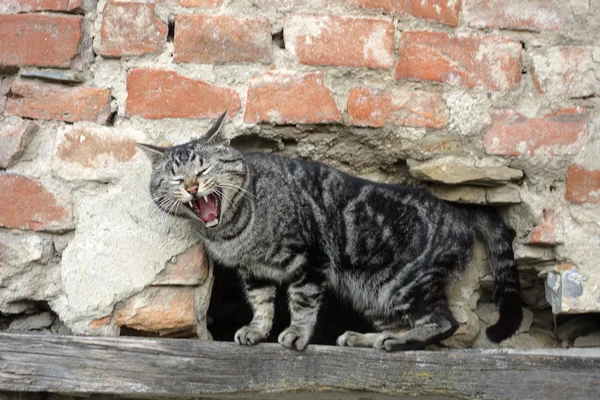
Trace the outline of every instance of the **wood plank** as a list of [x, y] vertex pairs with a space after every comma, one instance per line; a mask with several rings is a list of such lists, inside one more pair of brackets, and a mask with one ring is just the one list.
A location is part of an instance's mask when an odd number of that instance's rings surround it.
[[285, 349], [275, 344], [263, 344], [253, 347], [241, 347], [232, 343], [204, 342], [188, 339], [121, 338], [17, 334], [0, 333], [0, 391], [107, 394], [173, 397], [265, 392], [272, 393], [285, 393], [309, 391], [368, 391], [385, 394], [490, 399], [600, 399], [600, 349], [564, 349], [531, 351], [493, 350], [429, 351], [387, 353], [370, 349], [356, 349], [327, 346], [311, 346], [301, 353]]

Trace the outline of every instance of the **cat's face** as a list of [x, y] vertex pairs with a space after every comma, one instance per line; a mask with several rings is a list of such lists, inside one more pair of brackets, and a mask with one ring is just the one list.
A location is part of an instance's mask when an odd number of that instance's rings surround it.
[[150, 188], [151, 196], [158, 207], [169, 213], [187, 217], [200, 221], [208, 228], [217, 227], [222, 221], [223, 217], [243, 196], [243, 185], [246, 174], [246, 170], [241, 153], [227, 145], [217, 137], [221, 128], [225, 114], [216, 123], [203, 138], [180, 145], [167, 148], [138, 144], [151, 157], [153, 166]]

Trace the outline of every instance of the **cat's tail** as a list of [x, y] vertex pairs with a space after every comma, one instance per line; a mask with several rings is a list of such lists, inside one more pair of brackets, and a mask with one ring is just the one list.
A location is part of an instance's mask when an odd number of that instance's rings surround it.
[[514, 234], [503, 222], [500, 217], [494, 210], [478, 208], [473, 216], [475, 229], [485, 242], [487, 246], [488, 261], [495, 280], [495, 286], [493, 297], [499, 311], [499, 318], [496, 324], [487, 328], [486, 333], [488, 338], [492, 341], [498, 343], [514, 334], [518, 329], [522, 321], [523, 315], [520, 294], [520, 287], [519, 274], [515, 260], [512, 245]]

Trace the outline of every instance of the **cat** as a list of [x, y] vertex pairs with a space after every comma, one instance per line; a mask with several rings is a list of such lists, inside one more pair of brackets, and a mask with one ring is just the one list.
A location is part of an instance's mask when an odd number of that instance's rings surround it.
[[522, 320], [519, 276], [512, 248], [513, 233], [493, 210], [451, 204], [438, 199], [424, 189], [408, 186], [381, 184], [351, 176], [323, 164], [256, 152], [243, 153], [229, 146], [222, 133], [225, 112], [204, 136], [181, 145], [162, 147], [137, 143], [152, 160], [150, 192], [158, 207], [167, 212], [196, 221], [198, 234], [210, 258], [223, 265], [237, 270], [253, 313], [251, 322], [237, 331], [233, 340], [241, 345], [254, 345], [266, 339], [272, 329], [276, 286], [287, 281], [291, 325], [278, 336], [278, 342], [289, 349], [304, 350], [310, 342], [325, 289], [330, 288], [372, 322], [375, 332], [365, 334], [347, 331], [336, 340], [339, 346], [372, 347], [389, 351], [420, 349], [451, 336], [459, 325], [449, 308], [446, 289], [451, 279], [468, 265], [477, 235], [485, 242], [490, 266], [495, 282], [493, 297], [499, 309], [499, 321], [485, 331], [492, 342], [500, 342], [515, 333]]

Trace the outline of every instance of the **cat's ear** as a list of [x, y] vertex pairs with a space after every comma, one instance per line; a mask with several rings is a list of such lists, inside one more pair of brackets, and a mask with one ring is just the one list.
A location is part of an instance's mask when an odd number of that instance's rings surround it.
[[153, 163], [156, 162], [164, 157], [166, 152], [167, 148], [146, 144], [135, 142], [135, 145], [143, 151], [150, 159]]
[[227, 141], [223, 137], [221, 132], [222, 126], [223, 128], [225, 118], [228, 111], [227, 109], [217, 120], [209, 130], [205, 133], [204, 137], [207, 138], [207, 143], [212, 142], [214, 143]]

